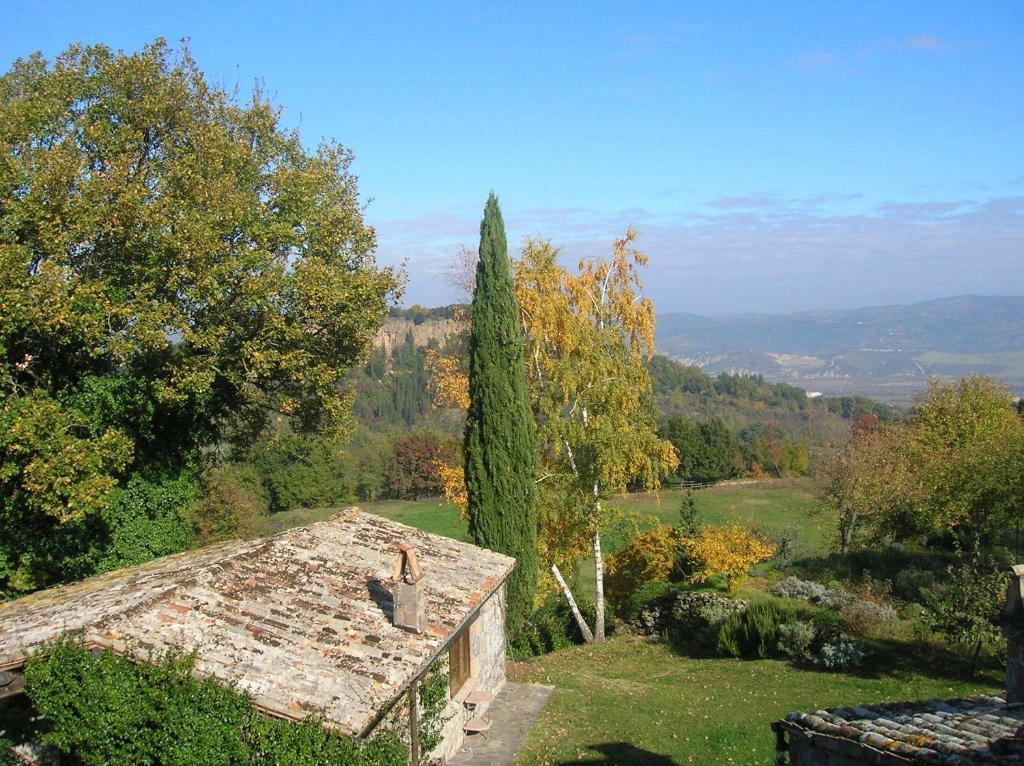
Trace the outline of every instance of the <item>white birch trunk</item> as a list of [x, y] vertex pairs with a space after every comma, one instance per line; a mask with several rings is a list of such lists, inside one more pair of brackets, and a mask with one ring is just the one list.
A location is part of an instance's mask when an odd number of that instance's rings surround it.
[[601, 516], [600, 487], [599, 482], [595, 480], [592, 488], [594, 500], [594, 524], [593, 547], [595, 566], [595, 642], [602, 642], [605, 637], [605, 604], [603, 574], [603, 561], [600, 532], [601, 524]]
[[555, 579], [566, 598], [571, 611], [586, 642], [589, 643], [594, 643], [594, 636], [582, 615], [574, 598], [571, 591], [568, 587], [557, 565], [552, 564], [551, 570]]
[[595, 530], [593, 538], [593, 544], [595, 564], [595, 574], [596, 582], [595, 599], [596, 613], [594, 635], [594, 643], [601, 643], [605, 637], [605, 606], [603, 576], [603, 563], [600, 534], [599, 530]]

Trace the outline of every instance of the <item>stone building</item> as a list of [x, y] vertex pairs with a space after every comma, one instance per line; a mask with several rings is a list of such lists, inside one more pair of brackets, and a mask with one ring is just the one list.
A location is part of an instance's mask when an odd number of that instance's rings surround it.
[[1013, 567], [1014, 576], [1008, 589], [1004, 615], [1009, 650], [1006, 691], [998, 695], [983, 695], [966, 698], [883, 704], [817, 711], [810, 713], [795, 712], [772, 724], [776, 739], [776, 764], [796, 766], [906, 766], [910, 764], [940, 764], [962, 766], [1016, 766], [1024, 764], [1024, 676], [1020, 636], [1024, 633], [1024, 564]]
[[[143, 662], [171, 651], [195, 653], [195, 673], [233, 684], [250, 696], [254, 705], [268, 715], [295, 720], [318, 714], [326, 725], [354, 737], [367, 738], [386, 721], [391, 726], [423, 676], [432, 668], [446, 668], [449, 676], [449, 703], [443, 741], [431, 757], [445, 758], [457, 750], [467, 729], [478, 727], [488, 703], [505, 683], [505, 583], [515, 559], [350, 508], [329, 519], [259, 540], [233, 541], [169, 557], [35, 594], [0, 606], [0, 698], [20, 693], [19, 671], [32, 653], [64, 635], [77, 634], [87, 646], [110, 650]], [[415, 731], [415, 717], [402, 712], [399, 721]], [[396, 595], [401, 618], [396, 625]]]

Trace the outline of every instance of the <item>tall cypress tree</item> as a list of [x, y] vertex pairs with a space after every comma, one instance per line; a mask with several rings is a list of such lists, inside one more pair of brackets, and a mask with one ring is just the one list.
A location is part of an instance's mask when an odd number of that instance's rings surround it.
[[476, 544], [517, 558], [517, 566], [508, 581], [508, 626], [515, 630], [530, 613], [537, 582], [538, 558], [536, 537], [535, 436], [528, 395], [519, 308], [509, 267], [505, 229], [497, 199], [492, 191], [487, 202], [481, 224], [479, 255], [472, 306], [469, 348], [469, 403], [464, 438], [465, 470], [470, 532]]

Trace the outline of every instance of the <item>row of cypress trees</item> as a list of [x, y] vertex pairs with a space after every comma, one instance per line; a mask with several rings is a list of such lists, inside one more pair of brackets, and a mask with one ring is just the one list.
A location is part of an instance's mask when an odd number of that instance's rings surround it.
[[476, 544], [516, 558], [517, 564], [507, 583], [507, 626], [514, 630], [530, 615], [537, 584], [538, 568], [535, 471], [536, 443], [527, 385], [519, 309], [509, 264], [506, 236], [498, 200], [492, 191], [487, 201], [480, 229], [479, 257], [472, 303], [469, 348], [469, 405], [464, 436], [465, 476], [468, 498], [469, 529]]

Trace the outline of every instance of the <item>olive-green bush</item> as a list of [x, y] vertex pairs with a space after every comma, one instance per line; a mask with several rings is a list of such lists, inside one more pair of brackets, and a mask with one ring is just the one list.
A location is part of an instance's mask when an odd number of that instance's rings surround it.
[[797, 617], [797, 610], [791, 605], [785, 602], [773, 600], [752, 603], [744, 610], [728, 617], [719, 627], [717, 646], [718, 653], [725, 656], [751, 658], [766, 658], [776, 655], [778, 651], [778, 630], [781, 625], [793, 623]]
[[78, 643], [64, 641], [54, 644], [30, 660], [25, 669], [26, 690], [30, 700], [50, 725], [42, 738], [86, 766], [233, 766], [240, 764], [260, 766], [405, 766], [409, 751], [393, 734], [386, 733], [366, 743], [323, 728], [316, 719], [299, 723], [268, 718], [258, 712], [244, 694], [210, 679], [197, 679], [192, 673], [192, 660], [186, 657], [168, 657], [152, 663], [135, 663], [106, 651], [95, 657]]

